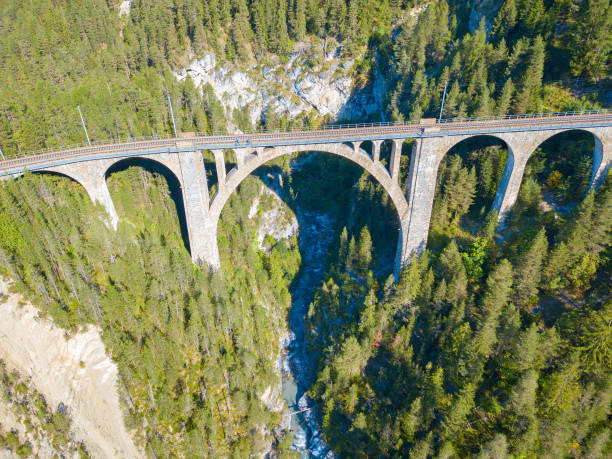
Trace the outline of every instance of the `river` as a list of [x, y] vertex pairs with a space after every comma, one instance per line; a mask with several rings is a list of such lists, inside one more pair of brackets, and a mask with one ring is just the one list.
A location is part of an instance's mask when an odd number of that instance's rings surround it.
[[315, 375], [311, 360], [307, 353], [305, 342], [305, 319], [316, 288], [321, 284], [325, 273], [325, 265], [329, 247], [333, 238], [333, 221], [330, 216], [297, 209], [299, 225], [299, 244], [302, 261], [299, 276], [291, 291], [292, 303], [289, 315], [289, 323], [291, 334], [284, 347], [282, 366], [283, 395], [291, 412], [307, 410], [292, 416], [290, 428], [294, 441], [292, 448], [301, 454], [302, 458], [331, 458], [335, 457], [323, 440], [311, 400], [307, 397], [306, 393]]

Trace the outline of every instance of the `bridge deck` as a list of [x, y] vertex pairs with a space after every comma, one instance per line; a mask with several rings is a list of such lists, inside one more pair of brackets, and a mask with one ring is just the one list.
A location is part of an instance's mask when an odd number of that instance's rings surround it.
[[[184, 151], [196, 149], [221, 149], [267, 147], [302, 144], [315, 144], [423, 137], [430, 137], [473, 134], [489, 134], [535, 130], [574, 129], [594, 127], [612, 126], [612, 111], [603, 111], [598, 113], [555, 116], [527, 117], [456, 121], [451, 120], [427, 124], [410, 123], [402, 124], [371, 123], [351, 126], [329, 126], [324, 129], [277, 132], [260, 132], [249, 134], [201, 136], [140, 141], [98, 145], [45, 153], [5, 160], [0, 162], [0, 175], [12, 174], [27, 168], [37, 168], [51, 163], [70, 162], [91, 159], [118, 156], [128, 153], [130, 155]], [[179, 143], [183, 143], [189, 147], [181, 147]]]

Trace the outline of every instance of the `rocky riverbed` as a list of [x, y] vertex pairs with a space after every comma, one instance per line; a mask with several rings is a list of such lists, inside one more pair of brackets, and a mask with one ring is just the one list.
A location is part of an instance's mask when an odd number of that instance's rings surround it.
[[282, 372], [283, 376], [283, 393], [291, 412], [302, 411], [293, 415], [290, 428], [295, 440], [292, 447], [306, 458], [331, 458], [335, 457], [323, 440], [313, 403], [306, 394], [314, 377], [314, 369], [306, 348], [306, 333], [304, 321], [316, 288], [323, 280], [328, 249], [333, 237], [333, 220], [328, 216], [297, 209], [300, 225], [299, 245], [302, 258], [302, 264], [298, 279], [291, 291], [292, 301], [289, 319], [291, 334], [284, 344]]

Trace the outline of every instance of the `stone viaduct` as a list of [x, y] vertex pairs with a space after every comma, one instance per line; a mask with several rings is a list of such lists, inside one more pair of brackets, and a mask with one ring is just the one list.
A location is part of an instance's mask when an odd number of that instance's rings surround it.
[[[27, 156], [0, 162], [0, 177], [15, 177], [21, 175], [25, 170], [58, 173], [69, 177], [81, 184], [94, 202], [102, 204], [108, 212], [110, 224], [116, 228], [118, 217], [106, 184], [108, 170], [117, 163], [128, 158], [145, 158], [161, 164], [177, 178], [181, 188], [186, 217], [191, 256], [196, 263], [207, 262], [213, 269], [220, 266], [217, 235], [220, 214], [231, 194], [250, 173], [267, 162], [282, 155], [310, 151], [325, 152], [343, 157], [358, 164], [383, 186], [397, 209], [400, 224], [394, 271], [396, 276], [412, 255], [423, 251], [426, 246], [439, 165], [447, 152], [461, 141], [477, 136], [492, 136], [504, 142], [508, 150], [507, 163], [492, 206], [503, 219], [516, 201], [525, 167], [530, 156], [542, 142], [559, 133], [572, 130], [582, 130], [592, 133], [595, 143], [590, 187], [597, 187], [603, 182], [612, 164], [612, 111], [573, 114], [525, 115], [510, 117], [460, 121], [421, 120], [415, 123], [392, 124], [388, 123], [336, 126], [310, 131], [267, 132], [239, 135], [207, 136], [183, 135], [179, 138], [101, 145]], [[410, 159], [410, 171], [406, 189], [402, 189], [398, 180], [403, 141], [415, 138]], [[211, 150], [214, 155], [218, 182], [216, 194], [210, 199], [202, 150]], [[380, 159], [381, 143], [391, 141], [390, 164], [386, 168]], [[237, 165], [227, 172], [226, 165], [228, 150], [234, 150]]]

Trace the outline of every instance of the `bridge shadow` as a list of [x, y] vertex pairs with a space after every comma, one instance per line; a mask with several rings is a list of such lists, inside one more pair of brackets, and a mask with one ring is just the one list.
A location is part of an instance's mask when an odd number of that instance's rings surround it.
[[185, 247], [189, 253], [191, 253], [189, 239], [186, 214], [180, 182], [174, 173], [164, 165], [154, 160], [145, 158], [126, 158], [112, 165], [107, 171], [104, 178], [108, 180], [111, 175], [115, 173], [124, 171], [131, 167], [139, 167], [152, 174], [162, 176], [167, 182], [171, 200], [174, 202], [178, 219], [181, 236]]
[[[299, 199], [292, 196], [286, 181], [286, 176], [281, 167], [273, 165], [266, 165], [264, 164], [251, 173], [256, 177], [286, 205], [292, 211], [296, 218], [298, 225], [298, 247], [302, 256], [302, 262], [298, 271], [291, 283], [289, 289], [292, 292], [304, 274], [305, 265], [303, 255], [311, 249], [311, 237], [305, 237], [307, 232], [312, 232], [317, 230], [313, 228], [309, 217], [312, 213], [305, 213]], [[313, 152], [308, 155], [317, 155], [317, 152]], [[324, 268], [327, 268], [327, 261]]]
[[344, 225], [356, 239], [362, 226], [367, 225], [372, 231], [372, 245], [376, 251], [377, 266], [371, 265], [376, 277], [389, 275], [392, 271], [398, 233], [398, 220], [397, 211], [383, 189], [375, 191], [376, 180], [371, 178], [363, 180], [363, 169], [344, 158], [338, 158], [330, 154], [313, 151], [303, 153], [292, 160], [291, 181], [279, 166], [271, 165], [262, 165], [251, 174], [257, 177], [283, 201], [295, 214], [299, 226], [298, 245], [302, 259], [299, 269], [289, 287], [291, 294], [291, 306], [287, 313], [287, 321], [290, 329], [295, 335], [295, 339], [288, 347], [290, 368], [297, 385], [297, 401], [309, 389], [316, 376], [317, 357], [306, 351], [306, 327], [304, 321], [316, 291], [322, 284], [338, 251], [338, 242]]
[[[321, 255], [323, 262], [317, 260], [320, 269], [325, 272], [329, 266], [328, 253], [337, 254], [340, 233], [344, 227], [357, 238], [361, 229], [366, 226], [370, 229], [374, 254], [372, 267], [375, 277], [388, 276], [392, 271], [396, 253], [396, 245], [399, 234], [399, 217], [396, 209], [387, 193], [378, 182], [358, 165], [344, 158], [340, 158], [325, 152], [310, 151], [302, 153], [292, 160], [291, 180], [285, 175], [280, 167], [272, 165], [262, 165], [251, 174], [256, 176], [284, 202], [295, 214], [299, 227], [298, 243], [302, 256], [322, 241], [311, 239], [324, 226], [329, 226], [331, 232], [328, 251]], [[296, 276], [290, 288], [294, 288], [304, 273], [301, 269]], [[409, 155], [406, 155], [405, 170], [409, 165]]]
[[[382, 188], [376, 193], [376, 180], [370, 177], [364, 180], [363, 168], [346, 159], [315, 151], [304, 153], [293, 159], [290, 181], [280, 167], [263, 165], [252, 173], [275, 192], [279, 197], [295, 214], [299, 225], [298, 245], [302, 259], [299, 269], [290, 286], [291, 305], [287, 313], [287, 323], [295, 338], [287, 347], [289, 367], [292, 379], [283, 375], [283, 387], [293, 387], [287, 400], [292, 412], [305, 405], [296, 403], [306, 394], [316, 379], [322, 355], [307, 343], [318, 339], [309, 334], [307, 317], [316, 293], [330, 273], [339, 282], [343, 282], [330, 267], [338, 254], [340, 233], [345, 225], [356, 239], [361, 228], [366, 224], [372, 231], [372, 246], [378, 250], [377, 260], [386, 266], [380, 270], [388, 275], [392, 270], [398, 233], [396, 220], [395, 226], [388, 217], [389, 211], [397, 221], [397, 211]], [[350, 435], [350, 441], [356, 444], [373, 444], [366, 432], [353, 429]], [[312, 433], [309, 421], [304, 414], [296, 414], [308, 436]], [[334, 410], [331, 418], [340, 425], [346, 425], [349, 420]], [[338, 330], [323, 328], [319, 332], [331, 338]], [[376, 457], [383, 456], [382, 452], [373, 447], [372, 454]], [[355, 320], [359, 317], [355, 309], [347, 320]], [[308, 402], [306, 406], [313, 407], [315, 402]], [[325, 309], [326, 305], [322, 304], [318, 307]]]

